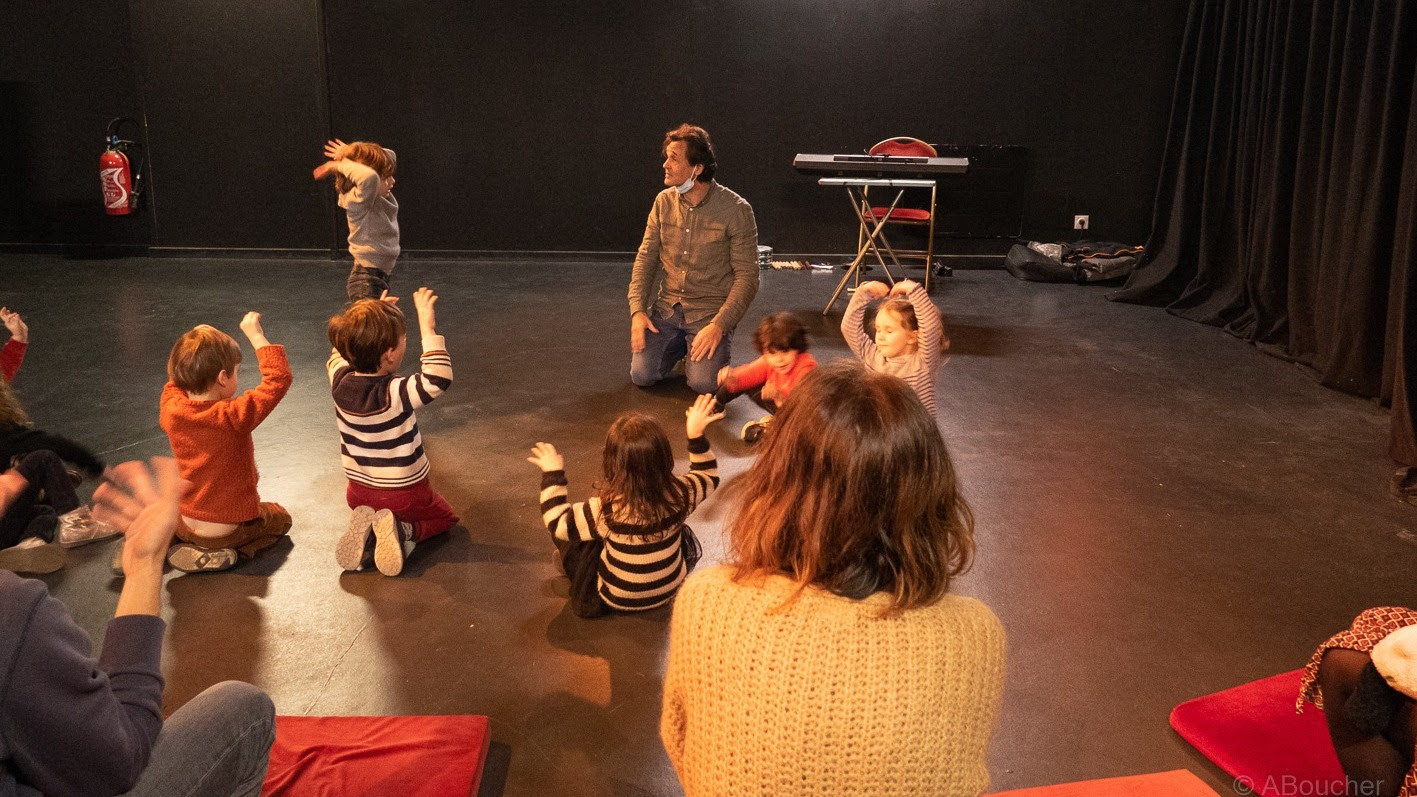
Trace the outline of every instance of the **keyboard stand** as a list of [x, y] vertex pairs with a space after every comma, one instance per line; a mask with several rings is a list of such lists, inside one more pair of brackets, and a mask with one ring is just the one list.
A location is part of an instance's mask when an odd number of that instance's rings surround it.
[[[887, 254], [896, 268], [903, 268], [889, 242], [881, 233], [907, 188], [936, 188], [935, 180], [837, 177], [826, 177], [818, 180], [818, 185], [846, 187], [858, 223], [860, 244], [856, 256], [839, 282], [823, 311], [823, 315], [828, 314], [849, 280], [854, 280], [852, 290], [859, 286], [861, 269], [869, 252], [884, 271], [890, 284], [894, 285], [895, 279], [881, 254], [880, 246], [884, 245]], [[886, 213], [879, 219], [874, 218], [865, 192], [860, 190], [868, 187], [896, 188], [897, 192]], [[926, 283], [928, 286], [929, 270], [933, 264], [926, 263]]]

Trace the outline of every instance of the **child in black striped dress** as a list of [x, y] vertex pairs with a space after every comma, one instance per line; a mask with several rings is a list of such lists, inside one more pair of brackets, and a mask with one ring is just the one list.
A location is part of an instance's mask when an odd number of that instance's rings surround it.
[[701, 395], [685, 413], [690, 464], [688, 473], [676, 476], [673, 472], [674, 459], [666, 433], [654, 419], [639, 412], [625, 412], [614, 421], [606, 437], [599, 494], [583, 502], [569, 504], [563, 458], [552, 445], [538, 441], [527, 460], [543, 470], [540, 499], [543, 521], [552, 534], [571, 585], [570, 598], [573, 611], [580, 617], [596, 617], [612, 611], [643, 611], [667, 604], [699, 559], [700, 547], [685, 519], [718, 486], [717, 462], [703, 433], [706, 426], [723, 418], [712, 395]]

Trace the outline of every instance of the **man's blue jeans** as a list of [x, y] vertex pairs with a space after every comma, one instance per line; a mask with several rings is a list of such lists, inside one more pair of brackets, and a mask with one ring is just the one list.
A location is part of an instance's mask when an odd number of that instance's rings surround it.
[[633, 383], [642, 387], [652, 386], [666, 377], [680, 360], [684, 360], [686, 380], [691, 389], [700, 394], [716, 392], [717, 386], [717, 372], [730, 362], [730, 343], [733, 330], [725, 328], [719, 344], [711, 357], [701, 362], [686, 358], [696, 334], [711, 322], [713, 318], [706, 318], [694, 324], [686, 324], [682, 306], [676, 303], [668, 317], [661, 317], [655, 307], [648, 313], [658, 333], [645, 330], [645, 348], [640, 352], [632, 354], [630, 373]]
[[270, 698], [258, 688], [241, 682], [229, 681], [214, 685], [195, 697], [166, 720], [152, 750], [149, 762], [133, 789], [126, 794], [130, 797], [258, 797], [266, 774], [270, 750], [275, 736], [274, 707]]

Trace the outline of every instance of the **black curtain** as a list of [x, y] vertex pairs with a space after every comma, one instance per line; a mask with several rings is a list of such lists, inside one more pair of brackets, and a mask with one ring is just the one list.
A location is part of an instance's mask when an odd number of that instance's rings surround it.
[[1112, 299], [1165, 306], [1176, 315], [1223, 328], [1269, 352], [1308, 366], [1325, 386], [1392, 403], [1391, 456], [1402, 465], [1417, 466], [1414, 414], [1417, 402], [1417, 330], [1417, 132], [1417, 0], [1191, 0], [1150, 237], [1142, 265]]

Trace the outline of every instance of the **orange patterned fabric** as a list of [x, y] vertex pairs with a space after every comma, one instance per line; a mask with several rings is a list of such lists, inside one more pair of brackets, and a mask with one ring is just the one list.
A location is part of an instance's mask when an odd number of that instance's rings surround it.
[[[1349, 629], [1334, 635], [1317, 649], [1306, 666], [1300, 686], [1300, 693], [1296, 703], [1296, 711], [1302, 713], [1304, 702], [1312, 702], [1322, 710], [1322, 697], [1317, 680], [1319, 665], [1325, 651], [1335, 647], [1367, 653], [1381, 640], [1397, 629], [1417, 624], [1417, 611], [1401, 607], [1376, 607], [1365, 611], [1356, 618]], [[1397, 797], [1417, 797], [1417, 751], [1414, 751], [1414, 763], [1405, 777]]]

